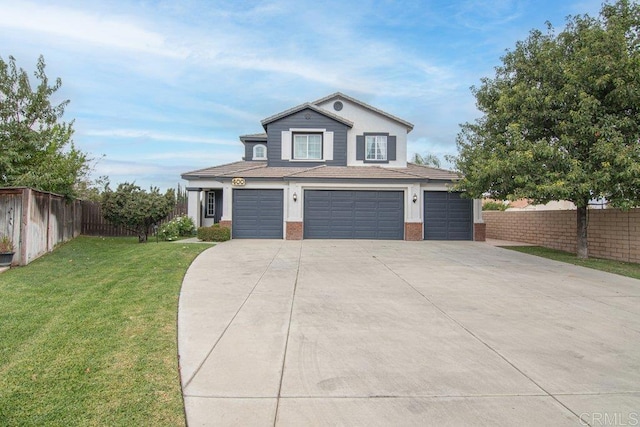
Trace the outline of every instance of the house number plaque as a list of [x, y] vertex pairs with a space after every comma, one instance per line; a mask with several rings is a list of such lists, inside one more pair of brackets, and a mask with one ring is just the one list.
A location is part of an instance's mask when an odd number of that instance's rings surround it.
[[243, 178], [233, 178], [232, 181], [232, 185], [235, 186], [244, 186], [245, 184], [245, 179]]

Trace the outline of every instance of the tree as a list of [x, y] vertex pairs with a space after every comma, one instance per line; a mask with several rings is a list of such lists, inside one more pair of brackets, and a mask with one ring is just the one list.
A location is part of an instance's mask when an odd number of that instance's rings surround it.
[[51, 103], [51, 98], [62, 85], [59, 77], [52, 86], [46, 76], [44, 58], [40, 55], [34, 77], [39, 82], [33, 91], [27, 72], [21, 68], [17, 68], [15, 58], [10, 55], [7, 63], [0, 57], [0, 153], [0, 186], [27, 186], [64, 195], [69, 198], [75, 196], [75, 185], [89, 174], [88, 158], [86, 154], [75, 147], [72, 141], [73, 123], [60, 121], [69, 102], [66, 100], [56, 105]]
[[152, 186], [148, 193], [135, 184], [125, 183], [119, 185], [114, 192], [107, 185], [102, 195], [101, 207], [104, 218], [116, 226], [120, 225], [138, 234], [139, 242], [146, 242], [153, 226], [157, 224], [167, 216], [175, 206], [175, 194], [173, 189], [169, 189], [164, 195], [160, 194], [159, 189]]
[[568, 17], [565, 29], [557, 35], [549, 23], [546, 34], [533, 29], [525, 41], [518, 42], [513, 50], [507, 51], [493, 79], [484, 78], [480, 87], [472, 89], [483, 116], [474, 122], [463, 124], [457, 138], [458, 154], [454, 164], [464, 176], [457, 186], [473, 197], [488, 196], [497, 200], [526, 198], [540, 204], [553, 200], [570, 200], [576, 205], [578, 257], [588, 258], [587, 235], [587, 207], [592, 198], [604, 197], [614, 207], [629, 208], [640, 204], [640, 6], [625, 0], [620, 0], [613, 4], [603, 4], [599, 18], [592, 18], [587, 15]]
[[440, 159], [435, 155], [427, 153], [423, 156], [415, 152], [412, 158], [412, 162], [419, 165], [432, 166], [430, 167], [440, 168], [441, 164]]

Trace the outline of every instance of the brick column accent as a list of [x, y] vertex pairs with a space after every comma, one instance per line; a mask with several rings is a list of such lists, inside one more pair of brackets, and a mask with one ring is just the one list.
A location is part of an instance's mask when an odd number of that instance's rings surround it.
[[303, 222], [291, 222], [287, 221], [286, 224], [286, 240], [303, 240]]
[[405, 241], [418, 241], [423, 240], [423, 223], [405, 223]]
[[232, 221], [224, 220], [219, 221], [220, 227], [225, 227], [231, 229], [232, 227]]
[[474, 241], [485, 241], [486, 239], [486, 223], [474, 223]]

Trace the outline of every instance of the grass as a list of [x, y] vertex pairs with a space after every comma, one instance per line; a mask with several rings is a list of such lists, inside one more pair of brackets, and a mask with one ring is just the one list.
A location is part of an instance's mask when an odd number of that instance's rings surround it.
[[0, 426], [42, 425], [125, 426], [136, 425], [185, 425], [177, 361], [176, 323], [179, 292], [183, 276], [193, 259], [211, 244], [148, 243], [139, 245], [136, 238], [111, 238], [79, 237], [24, 267], [12, 269], [0, 275]]
[[634, 263], [595, 258], [583, 259], [577, 258], [575, 254], [558, 250], [535, 246], [505, 246], [504, 248], [563, 262], [594, 269], [616, 274], [633, 278], [640, 279], [640, 264]]

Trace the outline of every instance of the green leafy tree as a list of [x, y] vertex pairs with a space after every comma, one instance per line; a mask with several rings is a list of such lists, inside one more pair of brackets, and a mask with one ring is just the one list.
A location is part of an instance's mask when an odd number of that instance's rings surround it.
[[139, 186], [129, 183], [118, 184], [117, 190], [113, 191], [107, 186], [103, 192], [101, 205], [104, 218], [116, 226], [121, 226], [138, 234], [139, 242], [146, 242], [153, 226], [157, 224], [167, 216], [175, 206], [175, 193], [173, 189], [169, 189], [164, 195], [160, 193], [158, 188], [152, 186], [149, 192], [142, 190]]
[[577, 229], [578, 257], [587, 259], [587, 209], [590, 199], [603, 197], [614, 207], [629, 208], [640, 204], [640, 6], [625, 0], [612, 4], [604, 4], [597, 19], [585, 15], [568, 18], [565, 29], [556, 35], [550, 24], [546, 33], [534, 30], [503, 57], [494, 78], [484, 78], [480, 87], [472, 89], [483, 116], [474, 122], [463, 124], [457, 139], [459, 154], [455, 162], [457, 169], [465, 175], [457, 187], [474, 197], [488, 196], [498, 200], [526, 198], [540, 204], [555, 200], [570, 200], [577, 206]]
[[89, 160], [86, 154], [75, 147], [72, 141], [73, 129], [73, 122], [67, 123], [61, 120], [69, 100], [53, 105], [51, 99], [61, 86], [59, 77], [52, 86], [46, 76], [44, 58], [40, 55], [34, 77], [38, 83], [36, 88], [32, 89], [30, 80], [26, 71], [16, 66], [15, 58], [10, 55], [7, 63], [0, 57], [0, 153], [0, 186], [27, 186], [64, 195], [69, 198], [76, 196], [76, 185], [87, 177], [90, 171]]
[[106, 188], [109, 184], [109, 178], [106, 176], [101, 176], [94, 179], [86, 179], [81, 181], [77, 183], [76, 188], [76, 194], [79, 199], [100, 203], [102, 199], [102, 193]]
[[424, 155], [420, 155], [419, 153], [414, 153], [411, 161], [416, 164], [421, 165], [429, 166], [437, 168], [441, 168], [441, 162], [439, 158], [435, 155], [428, 153]]

